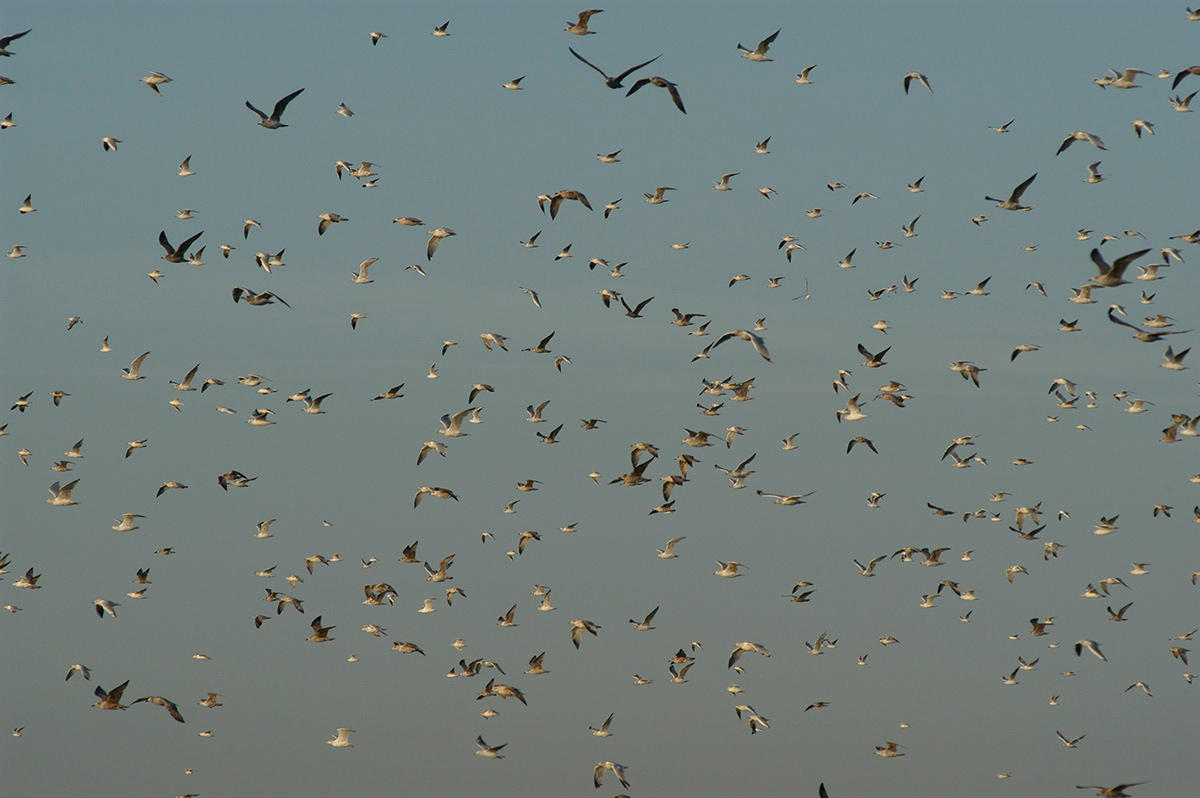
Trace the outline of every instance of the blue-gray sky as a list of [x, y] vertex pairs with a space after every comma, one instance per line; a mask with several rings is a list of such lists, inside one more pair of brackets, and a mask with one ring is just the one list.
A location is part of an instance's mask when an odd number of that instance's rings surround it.
[[[3, 34], [32, 29], [0, 62], [0, 110], [17, 124], [4, 131], [3, 245], [28, 247], [3, 267], [3, 400], [33, 392], [27, 412], [8, 411], [0, 450], [5, 596], [2, 721], [25, 732], [7, 743], [7, 782], [49, 794], [241, 795], [282, 788], [299, 795], [398, 789], [419, 794], [617, 794], [612, 774], [596, 792], [589, 774], [598, 760], [625, 764], [633, 796], [738, 791], [831, 795], [1074, 794], [1076, 785], [1150, 781], [1137, 795], [1183, 795], [1195, 770], [1176, 733], [1194, 718], [1195, 690], [1167, 649], [1196, 622], [1195, 442], [1159, 443], [1173, 413], [1193, 414], [1196, 378], [1159, 367], [1167, 343], [1186, 350], [1195, 336], [1142, 344], [1104, 317], [1119, 302], [1132, 323], [1161, 312], [1193, 328], [1196, 247], [1171, 238], [1197, 229], [1193, 115], [1173, 112], [1167, 78], [1190, 64], [1199, 27], [1179, 5], [1031, 4], [607, 4], [585, 37], [562, 32], [581, 8], [556, 4], [41, 4], [6, 13]], [[1153, 281], [1095, 290], [1093, 306], [1066, 301], [1095, 272], [1088, 253], [1107, 234], [1106, 259], [1176, 245], [1184, 256]], [[495, 386], [476, 400], [483, 421], [417, 466], [417, 453], [478, 382]], [[612, 92], [568, 47], [611, 74], [663, 54], [624, 82], [660, 75], [678, 84], [687, 115], [659, 88]], [[121, 713], [93, 710], [91, 690], [131, 681], [124, 700], [159, 694], [179, 703], [186, 725], [143, 703]], [[887, 559], [865, 580], [853, 565], [907, 546], [950, 549], [938, 570]], [[699, 457], [669, 514], [648, 515], [681, 452]], [[640, 488], [612, 486], [637, 440], [660, 447]], [[763, 317], [772, 364], [736, 338], [691, 362], [706, 345]], [[160, 230], [175, 244], [202, 230], [203, 267], [161, 261]], [[1008, 531], [1016, 506], [1041, 504], [1046, 530], [1032, 543]], [[453, 582], [427, 583], [421, 566], [397, 562], [410, 542], [431, 565], [454, 553]], [[755, 380], [750, 403], [700, 395], [701, 379]], [[839, 368], [871, 418], [837, 424]], [[245, 101], [264, 110], [302, 86], [277, 131], [259, 128]], [[508, 675], [444, 678], [462, 656], [497, 661]], [[1109, 69], [1144, 68], [1137, 90], [1100, 89], [1092, 81]], [[534, 199], [564, 189], [583, 191], [595, 210], [567, 201], [553, 221]], [[377, 188], [334, 174], [336, 160], [376, 162]], [[959, 435], [979, 435], [969, 469], [938, 459]], [[491, 676], [524, 691], [529, 702], [474, 699]], [[670, 684], [667, 658], [698, 641], [687, 684]], [[946, 578], [980, 594], [972, 604], [944, 591], [932, 610], [916, 606]], [[233, 286], [278, 293], [291, 307], [230, 302]], [[602, 288], [648, 304], [640, 320], [601, 304]], [[74, 507], [45, 506], [47, 485], [79, 478]], [[990, 203], [1036, 172], [1021, 214]], [[1078, 384], [1078, 409], [1059, 408], [1047, 389], [1060, 376]], [[707, 338], [670, 324], [671, 308], [707, 315]], [[362, 606], [363, 583], [394, 585], [395, 606]], [[773, 656], [744, 655], [740, 674], [725, 667], [737, 641], [761, 642]], [[746, 490], [731, 490], [719, 471], [754, 455]], [[199, 362], [198, 378], [226, 382], [201, 394], [170, 388]], [[283, 398], [304, 389], [330, 396], [313, 416]], [[266, 587], [301, 598], [305, 615], [260, 601]], [[907, 407], [871, 400], [890, 379], [906, 385]], [[779, 507], [754, 492], [814, 493], [803, 506]], [[461, 501], [411, 500], [422, 484], [454, 489]], [[779, 28], [768, 63], [737, 57]], [[575, 651], [568, 630], [578, 617], [602, 626]], [[67, 475], [49, 469], [81, 437], [83, 457]], [[856, 344], [891, 351], [879, 370], [864, 369]], [[962, 359], [984, 368], [978, 389], [947, 367]], [[1071, 130], [1099, 135], [1107, 151], [1082, 142], [1054, 155]], [[475, 735], [504, 748], [501, 762], [473, 757]], [[683, 447], [684, 428], [714, 432], [714, 448]], [[306, 642], [315, 616], [336, 627], [332, 643]], [[256, 480], [224, 493], [215, 477], [235, 468]], [[1086, 586], [1121, 576], [1110, 598], [1079, 598]], [[159, 98], [137, 80], [154, 69], [172, 77]], [[770, 729], [751, 737], [739, 703], [769, 719]], [[323, 746], [337, 727], [355, 728], [353, 750]], [[143, 567], [152, 568], [145, 601], [124, 596]], [[716, 559], [746, 563], [743, 578], [715, 578]], [[28, 568], [44, 575], [37, 592], [7, 586]], [[1108, 662], [1070, 650], [1082, 638], [1100, 640]], [[283, 251], [286, 264], [265, 274], [253, 253]], [[536, 612], [535, 583], [551, 586], [555, 612]], [[119, 380], [120, 369], [148, 350], [140, 381]], [[428, 228], [456, 230], [427, 261]], [[1127, 414], [1119, 391], [1154, 402], [1144, 414]], [[108, 529], [126, 511], [146, 515], [131, 533]], [[236, 380], [253, 372], [278, 393], [261, 396]], [[525, 424], [525, 406], [549, 400], [544, 424]], [[1029, 637], [1029, 618], [1055, 616], [1047, 637]], [[510, 352], [484, 350], [480, 333], [506, 335]], [[799, 580], [814, 583], [808, 604], [784, 598]], [[989, 295], [939, 299], [989, 278]], [[683, 534], [676, 560], [656, 559], [654, 549]], [[94, 617], [97, 598], [119, 601], [117, 619]], [[304, 571], [305, 556], [337, 554], [343, 562]], [[824, 632], [839, 644], [813, 657], [804, 648]], [[245, 424], [255, 407], [274, 410], [270, 428]], [[927, 75], [934, 91], [901, 85], [910, 69]], [[62, 677], [76, 661], [92, 668], [92, 682]], [[888, 739], [902, 745], [903, 759], [872, 756]], [[805, 247], [788, 262], [778, 244], [788, 234]], [[1091, 534], [1100, 517], [1116, 515], [1115, 535]], [[1019, 657], [1042, 661], [1004, 686]], [[520, 673], [543, 650], [548, 676]], [[641, 201], [658, 186], [675, 187], [660, 206]], [[554, 331], [550, 355], [521, 352]], [[414, 641], [427, 655], [391, 652], [392, 641]], [[867, 297], [909, 277], [917, 290]], [[318, 237], [319, 213], [348, 217]], [[274, 517], [271, 539], [254, 539], [255, 523]], [[653, 632], [629, 628], [658, 605]], [[348, 280], [370, 257], [372, 285]], [[618, 279], [588, 259], [627, 263]], [[719, 417], [701, 416], [695, 403], [724, 402]], [[1133, 119], [1154, 122], [1154, 136], [1134, 137]], [[512, 560], [522, 530], [542, 535]], [[728, 449], [720, 438], [731, 424], [747, 429]], [[401, 382], [403, 399], [368, 401]], [[589, 735], [612, 712], [612, 738]], [[1064, 544], [1057, 558], [1042, 560], [1045, 540]], [[494, 623], [516, 603], [516, 629]], [[1105, 613], [1133, 601], [1124, 624]], [[191, 486], [154, 497], [166, 479]], [[536, 440], [563, 423], [557, 446]], [[1104, 182], [1082, 182], [1096, 159]], [[984, 507], [1001, 522], [961, 516]], [[226, 706], [195, 706], [211, 690]], [[1086, 739], [1064, 750], [1053, 733]], [[862, 434], [880, 454], [846, 443]], [[1017, 343], [1042, 347], [1010, 361]], [[189, 154], [194, 177], [175, 175]], [[711, 188], [728, 171], [733, 191]]]

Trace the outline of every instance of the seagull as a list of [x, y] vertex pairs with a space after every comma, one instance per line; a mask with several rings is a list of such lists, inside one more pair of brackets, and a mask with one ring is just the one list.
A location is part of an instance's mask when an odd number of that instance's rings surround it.
[[337, 748], [354, 747], [354, 744], [349, 742], [349, 733], [356, 733], [354, 729], [341, 728], [337, 728], [335, 738], [325, 741], [325, 743]]
[[998, 133], [1004, 133], [1008, 132], [1011, 125], [1015, 122], [1015, 118], [1009, 122], [997, 127], [988, 126], [988, 130], [992, 130]]
[[[100, 139], [104, 151], [117, 151], [117, 145], [123, 141], [107, 136]], [[9, 121], [11, 121], [11, 114], [9, 117]], [[186, 218], [191, 218], [190, 216]]]
[[120, 519], [117, 519], [117, 523], [109, 528], [113, 530], [122, 532], [135, 530], [139, 528], [133, 521], [137, 518], [144, 518], [144, 515], [133, 513], [124, 513]]
[[369, 35], [373, 46], [377, 46], [378, 42], [383, 38], [388, 38], [388, 35], [380, 32], [371, 31]]
[[24, 200], [19, 209], [19, 213], [25, 214], [35, 212], [38, 210], [32, 206], [31, 199], [32, 195], [30, 193]]
[[1074, 645], [1074, 649], [1077, 656], [1081, 656], [1082, 651], [1085, 649], [1089, 651], [1095, 656], [1103, 661], [1107, 661], [1107, 657], [1102, 653], [1097, 642], [1092, 640], [1078, 640]]
[[903, 85], [906, 96], [909, 91], [910, 85], [913, 80], [917, 80], [933, 94], [933, 91], [926, 75], [917, 72], [910, 71], [905, 76], [903, 80]]
[[255, 293], [241, 286], [235, 286], [232, 292], [233, 300], [235, 304], [240, 300], [244, 300], [248, 305], [259, 306], [272, 304], [276, 301], [290, 308], [290, 304], [274, 293], [269, 291], [265, 291], [261, 293]]
[[281, 117], [289, 103], [303, 91], [303, 88], [286, 96], [278, 101], [274, 107], [272, 113], [269, 117], [261, 111], [253, 106], [249, 101], [245, 102], [246, 107], [253, 111], [260, 118], [259, 125], [268, 129], [276, 129], [287, 126], [280, 121]]
[[1141, 119], [1137, 119], [1132, 122], [1136, 137], [1140, 139], [1142, 135], [1143, 130], [1150, 135], [1154, 135], [1154, 127], [1153, 123]]
[[666, 88], [676, 106], [682, 113], [686, 114], [686, 110], [679, 93], [677, 84], [658, 76], [640, 79], [630, 88], [626, 95], [627, 97], [631, 95], [647, 84], [653, 85], [660, 88]]
[[1129, 798], [1128, 794], [1123, 790], [1144, 784], [1145, 782], [1140, 783], [1126, 783], [1107, 788], [1095, 785], [1077, 785], [1077, 789], [1093, 789], [1097, 790], [1097, 795], [1103, 798]]
[[1089, 255], [1099, 271], [1099, 275], [1089, 278], [1091, 282], [1103, 287], [1113, 287], [1128, 283], [1123, 278], [1124, 273], [1130, 264], [1150, 251], [1146, 249], [1123, 256], [1115, 260], [1112, 267], [1105, 261], [1098, 248], [1094, 248]]
[[808, 77], [811, 70], [817, 67], [816, 63], [801, 70], [801, 73], [797, 74], [795, 82], [798, 84], [806, 85], [814, 83]]
[[434, 253], [437, 249], [442, 239], [456, 235], [455, 231], [449, 228], [439, 227], [432, 230], [427, 231], [427, 234], [431, 236], [427, 246], [427, 260], [431, 260]]
[[324, 213], [319, 215], [318, 234], [322, 235], [332, 224], [350, 220], [346, 217], [343, 217], [336, 213]]
[[203, 231], [187, 239], [178, 248], [172, 248], [165, 234], [165, 231], [161, 231], [158, 240], [161, 246], [166, 250], [167, 254], [160, 257], [170, 263], [181, 263], [188, 259], [185, 253], [190, 246], [203, 234]]
[[116, 619], [115, 607], [121, 605], [106, 599], [95, 599], [93, 605], [98, 617], [103, 618], [105, 613]]
[[773, 362], [762, 338], [753, 332], [744, 329], [731, 331], [724, 334], [713, 344], [714, 348], [725, 341], [735, 337], [748, 342], [752, 343], [756, 352], [767, 362]]
[[985, 200], [996, 202], [997, 207], [1008, 210], [1028, 211], [1032, 206], [1023, 206], [1019, 204], [1020, 199], [1023, 193], [1036, 178], [1038, 173], [1036, 173], [1015, 188], [1009, 198], [1005, 200], [989, 196], [985, 196]]
[[1083, 131], [1075, 131], [1068, 134], [1061, 144], [1055, 155], [1060, 154], [1077, 141], [1085, 141], [1090, 143], [1102, 150], [1107, 150], [1107, 148], [1099, 137]]
[[729, 184], [729, 180], [733, 177], [741, 174], [739, 171], [722, 175], [719, 181], [714, 181], [714, 188], [721, 191], [728, 191], [733, 189]]
[[506, 757], [498, 752], [508, 744], [502, 744], [498, 746], [490, 746], [483, 740], [482, 736], [477, 736], [476, 743], [479, 749], [474, 752], [476, 755], [493, 759], [502, 759]]
[[1174, 110], [1178, 112], [1192, 112], [1189, 106], [1191, 100], [1196, 96], [1197, 92], [1193, 92], [1186, 97], [1181, 99], [1178, 95], [1173, 98], [1169, 98]]
[[675, 545], [687, 537], [685, 536], [680, 536], [668, 540], [663, 549], [656, 549], [657, 552], [656, 557], [663, 559], [672, 559], [678, 556], [674, 553]]
[[171, 78], [164, 74], [156, 71], [151, 71], [150, 75], [140, 78], [139, 81], [144, 83], [149, 88], [161, 97], [161, 93], [159, 86], [166, 83], [172, 82]]
[[741, 51], [740, 56], [751, 61], [762, 62], [774, 60], [766, 56], [770, 45], [774, 42], [781, 30], [781, 29], [760, 41], [753, 51], [738, 43], [737, 49]]
[[579, 60], [598, 72], [604, 79], [606, 85], [612, 89], [617, 89], [624, 88], [622, 82], [627, 76], [657, 60], [661, 55], [630, 68], [617, 76], [613, 77], [608, 76], [605, 72], [584, 58], [571, 48], [567, 49]]
[[130, 681], [126, 681], [110, 691], [106, 692], [98, 685], [93, 694], [101, 700], [92, 705], [92, 706], [107, 710], [124, 710], [128, 708], [120, 703], [123, 693]]
[[434, 31], [431, 33], [436, 37], [446, 37], [451, 35], [447, 30], [450, 21], [446, 21], [443, 25], [435, 27]]
[[163, 707], [174, 720], [181, 723], [185, 722], [175, 703], [161, 696], [146, 696], [135, 700], [132, 704], [143, 702], [148, 702]]
[[76, 663], [70, 667], [64, 680], [69, 680], [78, 671], [84, 678], [86, 680], [90, 681], [91, 677], [91, 669], [84, 665]]
[[[617, 777], [622, 786], [628, 789], [629, 784], [625, 776], [625, 766], [619, 764], [611, 761], [604, 761], [596, 764], [593, 774], [595, 788], [600, 788], [605, 772], [611, 770]], [[648, 679], [642, 683], [649, 683]]]

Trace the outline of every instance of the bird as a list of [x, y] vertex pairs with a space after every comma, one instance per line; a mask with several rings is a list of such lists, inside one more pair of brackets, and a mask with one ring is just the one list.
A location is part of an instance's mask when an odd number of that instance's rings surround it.
[[457, 235], [455, 231], [449, 228], [439, 227], [426, 232], [430, 237], [427, 247], [427, 260], [431, 260], [434, 253], [442, 240], [448, 237]]
[[1103, 287], [1113, 287], [1128, 283], [1123, 278], [1125, 271], [1133, 261], [1147, 254], [1150, 250], [1146, 249], [1123, 256], [1115, 260], [1111, 266], [1106, 262], [1098, 248], [1093, 248], [1090, 257], [1100, 273], [1090, 278], [1089, 281]]
[[477, 756], [493, 759], [502, 759], [506, 756], [498, 752], [504, 748], [508, 743], [497, 746], [490, 746], [483, 740], [482, 736], [477, 736], [476, 743], [479, 749], [474, 752]]
[[1065, 137], [1056, 153], [1056, 156], [1068, 148], [1077, 141], [1084, 141], [1092, 144], [1102, 150], [1107, 150], [1107, 148], [1099, 137], [1083, 131], [1075, 131], [1070, 133]]
[[171, 78], [164, 74], [156, 71], [151, 71], [150, 75], [140, 78], [139, 81], [142, 82], [158, 96], [162, 96], [159, 86], [166, 83], [172, 82]]
[[663, 549], [656, 549], [657, 552], [656, 557], [663, 559], [673, 559], [677, 557], [674, 550], [676, 545], [687, 536], [678, 536], [667, 541]]
[[611, 77], [598, 67], [597, 67], [575, 51], [569, 47], [569, 51], [579, 60], [593, 69], [603, 77], [606, 85], [611, 89], [619, 89], [624, 88], [622, 81], [632, 73], [656, 61], [661, 55], [639, 64], [626, 70], [615, 77]]
[[807, 85], [814, 83], [809, 77], [809, 73], [818, 65], [814, 64], [802, 69], [801, 73], [797, 73], [795, 82], [798, 84]]
[[600, 789], [604, 775], [607, 771], [611, 771], [615, 774], [622, 786], [628, 789], [630, 785], [625, 776], [625, 766], [611, 761], [603, 761], [596, 764], [593, 774], [594, 786]]
[[593, 736], [602, 737], [607, 737], [612, 736], [609, 729], [615, 713], [611, 713], [609, 715], [599, 728], [589, 727], [589, 729], [592, 733]]
[[44, 502], [56, 506], [72, 506], [80, 504], [72, 499], [72, 494], [73, 490], [81, 480], [77, 479], [63, 486], [57, 481], [50, 486], [49, 491], [52, 497]]
[[174, 720], [181, 723], [185, 722], [175, 703], [161, 696], [145, 696], [135, 700], [131, 705], [142, 702], [148, 702], [163, 707]]
[[337, 748], [355, 747], [354, 744], [349, 742], [349, 734], [356, 733], [355, 730], [346, 728], [338, 728], [333, 739], [325, 741], [325, 743]]
[[[104, 151], [117, 151], [117, 145], [123, 142], [122, 141], [113, 137], [105, 136], [100, 139]], [[11, 121], [11, 113], [7, 121]]]
[[725, 341], [735, 337], [742, 340], [750, 342], [753, 346], [755, 350], [762, 358], [768, 362], [773, 362], [762, 337], [753, 332], [743, 329], [728, 332], [719, 337], [713, 345], [713, 349]]
[[741, 57], [751, 61], [762, 62], [774, 60], [766, 56], [770, 46], [778, 36], [781, 31], [781, 29], [760, 41], [754, 50], [750, 50], [738, 42], [737, 48], [740, 52]]
[[250, 290], [240, 286], [235, 286], [232, 291], [233, 300], [236, 304], [239, 300], [244, 301], [248, 304], [254, 306], [260, 306], [272, 304], [277, 301], [285, 306], [291, 308], [290, 304], [274, 293], [270, 291], [265, 291], [261, 293], [256, 293]]
[[101, 700], [92, 705], [92, 706], [107, 710], [126, 710], [128, 707], [120, 703], [124, 691], [130, 683], [128, 679], [125, 682], [110, 691], [105, 691], [98, 685], [93, 694]]
[[557, 192], [552, 196], [547, 197], [542, 195], [545, 199], [539, 197], [539, 208], [548, 200], [552, 221], [556, 216], [558, 211], [564, 201], [569, 200], [577, 201], [590, 211], [592, 207], [586, 196], [580, 191], [564, 189]]
[[655, 76], [650, 78], [643, 78], [638, 80], [629, 90], [626, 95], [627, 97], [631, 95], [647, 84], [667, 89], [672, 100], [676, 106], [682, 113], [686, 114], [686, 110], [678, 90], [678, 85], [660, 76]]
[[158, 239], [159, 243], [163, 247], [167, 254], [160, 257], [170, 263], [181, 263], [188, 259], [186, 252], [191, 246], [203, 233], [203, 231], [187, 239], [177, 248], [172, 248], [165, 234], [165, 231], [161, 231]]
[[268, 129], [276, 129], [287, 126], [280, 121], [282, 115], [291, 101], [304, 91], [304, 87], [282, 98], [276, 103], [270, 116], [268, 116], [258, 109], [253, 106], [249, 101], [245, 102], [246, 107], [252, 111], [260, 118], [259, 125]]
[[583, 36], [597, 33], [588, 29], [588, 22], [592, 16], [599, 13], [603, 13], [602, 9], [593, 9], [579, 12], [577, 21], [574, 23], [567, 23], [568, 27], [563, 30], [573, 34]]
[[1074, 649], [1077, 656], [1081, 656], [1083, 650], [1086, 649], [1099, 659], [1103, 661], [1107, 661], [1107, 657], [1101, 652], [1099, 645], [1096, 641], [1086, 639], [1075, 642]]
[[932, 95], [933, 91], [928, 79], [925, 75], [918, 72], [910, 71], [905, 76], [903, 80], [904, 93], [908, 94], [911, 82], [915, 79], [922, 84]]
[[1031, 210], [1031, 206], [1026, 206], [1020, 205], [1021, 196], [1038, 175], [1036, 173], [1015, 188], [1008, 199], [1004, 200], [989, 196], [985, 196], [986, 200], [992, 201], [997, 203], [997, 207], [1008, 210], [1026, 211]]
[[729, 184], [729, 179], [742, 173], [738, 172], [733, 172], [731, 173], [723, 174], [719, 181], [714, 181], [714, 188], [721, 191], [729, 191], [733, 189]]
[[347, 217], [343, 217], [336, 213], [327, 212], [319, 215], [318, 234], [323, 235], [328, 228], [333, 224], [349, 220]]

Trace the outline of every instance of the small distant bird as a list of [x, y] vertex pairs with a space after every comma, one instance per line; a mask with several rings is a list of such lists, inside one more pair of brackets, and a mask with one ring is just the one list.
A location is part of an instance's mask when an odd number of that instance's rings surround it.
[[171, 78], [164, 74], [156, 71], [151, 71], [150, 75], [138, 79], [142, 82], [158, 95], [162, 96], [159, 86], [166, 83], [172, 82]]
[[268, 129], [276, 129], [287, 126], [280, 121], [282, 115], [291, 101], [305, 90], [302, 88], [279, 100], [275, 105], [270, 116], [268, 116], [254, 106], [248, 101], [245, 102], [246, 107], [255, 113], [260, 118], [259, 125]]
[[736, 48], [741, 51], [740, 56], [750, 61], [763, 62], [774, 60], [766, 56], [770, 46], [777, 39], [781, 29], [760, 41], [754, 50], [747, 49], [739, 42]]
[[573, 34], [582, 36], [589, 35], [593, 35], [597, 32], [588, 29], [588, 24], [591, 17], [596, 14], [604, 12], [600, 9], [593, 9], [579, 12], [577, 21], [574, 23], [568, 23], [568, 27], [563, 30]]
[[903, 85], [906, 96], [908, 94], [911, 82], [916, 79], [918, 81], [933, 94], [933, 91], [926, 75], [917, 72], [910, 71], [905, 76], [903, 80]]

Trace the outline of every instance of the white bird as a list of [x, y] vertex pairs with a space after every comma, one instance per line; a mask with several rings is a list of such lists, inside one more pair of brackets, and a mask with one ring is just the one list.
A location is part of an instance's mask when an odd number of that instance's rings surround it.
[[1097, 642], [1092, 640], [1085, 639], [1075, 642], [1074, 649], [1077, 656], [1081, 656], [1082, 651], [1085, 649], [1089, 651], [1095, 656], [1103, 661], [1107, 661], [1107, 657], [1102, 653]]
[[741, 56], [751, 61], [764, 62], [774, 60], [766, 56], [771, 44], [775, 41], [781, 30], [781, 29], [760, 41], [754, 50], [750, 50], [739, 43], [737, 46]]
[[809, 78], [809, 73], [818, 65], [814, 64], [802, 69], [801, 73], [797, 74], [795, 82], [798, 84], [806, 85], [814, 83]]
[[158, 95], [162, 96], [159, 86], [166, 83], [172, 82], [171, 78], [164, 74], [156, 71], [151, 71], [150, 75], [140, 78], [139, 81], [142, 82]]
[[1102, 150], [1107, 150], [1107, 148], [1099, 137], [1083, 131], [1074, 131], [1066, 135], [1055, 155], [1060, 154], [1077, 141], [1085, 141], [1090, 143]]
[[735, 337], [748, 342], [752, 343], [756, 352], [767, 362], [773, 362], [762, 338], [753, 332], [744, 329], [731, 331], [724, 334], [713, 344], [713, 349], [725, 341]]
[[729, 184], [729, 180], [733, 177], [741, 174], [739, 171], [722, 175], [719, 181], [714, 181], [714, 188], [721, 191], [728, 191], [733, 189]]
[[[603, 777], [606, 771], [611, 770], [617, 777], [622, 786], [628, 789], [629, 784], [625, 776], [625, 766], [619, 764], [611, 761], [604, 761], [596, 764], [593, 774], [595, 788], [601, 787]], [[644, 682], [648, 683], [649, 679]]]
[[354, 744], [349, 742], [349, 733], [356, 733], [354, 729], [341, 728], [337, 728], [335, 738], [325, 741], [325, 743], [337, 748], [354, 747]]
[[445, 238], [456, 235], [455, 231], [449, 228], [439, 227], [426, 232], [430, 237], [427, 247], [427, 260], [431, 260], [441, 241]]
[[911, 82], [916, 79], [919, 82], [933, 94], [933, 91], [927, 77], [919, 72], [910, 71], [905, 76], [903, 80], [903, 85], [906, 96], [908, 94]]
[[676, 544], [686, 538], [686, 536], [678, 536], [667, 541], [663, 549], [656, 549], [657, 552], [656, 557], [663, 559], [672, 559], [678, 556], [674, 552]]

